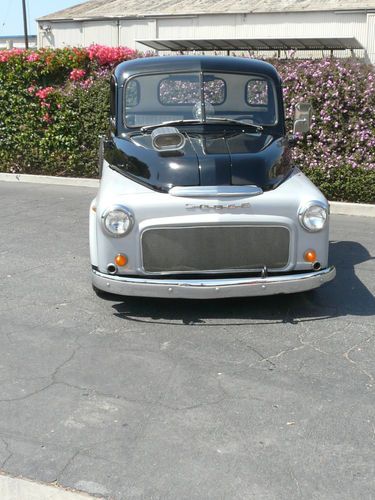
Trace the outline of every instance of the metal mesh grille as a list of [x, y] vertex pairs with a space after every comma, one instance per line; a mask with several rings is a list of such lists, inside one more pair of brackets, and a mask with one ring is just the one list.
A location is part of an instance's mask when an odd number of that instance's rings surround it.
[[208, 227], [193, 227], [161, 228], [146, 230], [142, 236], [143, 265], [146, 272], [157, 273], [169, 272], [224, 271], [236, 270], [241, 271], [253, 271], [261, 269], [265, 266], [269, 269], [280, 269], [287, 265], [289, 257], [289, 231], [286, 227], [272, 226], [212, 226]]

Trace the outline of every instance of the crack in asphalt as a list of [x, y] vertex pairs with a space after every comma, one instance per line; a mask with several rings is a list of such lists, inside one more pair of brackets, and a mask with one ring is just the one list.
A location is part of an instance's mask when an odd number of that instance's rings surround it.
[[266, 357], [258, 362], [264, 362], [269, 362], [270, 360], [277, 359], [286, 354], [303, 349], [304, 349], [305, 346], [301, 345], [303, 346], [296, 346], [283, 350], [278, 353], [277, 354]]
[[328, 355], [330, 354], [325, 351], [321, 350], [320, 348], [316, 346], [312, 343], [306, 341], [302, 339], [302, 335], [297, 332], [297, 336], [300, 343], [304, 346], [310, 347], [312, 349], [322, 354]]
[[296, 484], [299, 495], [301, 498], [303, 497], [301, 489], [299, 482], [294, 474], [292, 469], [290, 465], [289, 464], [289, 469], [290, 475], [295, 484]]
[[59, 371], [72, 360], [78, 351], [83, 346], [78, 345], [72, 352], [67, 359], [62, 362], [61, 364], [56, 367], [52, 374], [42, 378], [48, 378], [52, 379], [50, 382], [37, 390], [31, 392], [23, 396], [12, 398], [0, 398], [0, 403], [19, 401], [25, 400], [38, 394], [46, 390], [57, 383], [55, 379]]
[[6, 453], [8, 453], [8, 457], [7, 455], [6, 457], [0, 465], [0, 469], [3, 469], [7, 463], [13, 455], [13, 453], [10, 449], [10, 446], [8, 442], [2, 437], [0, 437], [0, 439], [3, 443], [4, 444]]
[[79, 454], [80, 454], [80, 450], [78, 450], [74, 452], [74, 453], [68, 460], [64, 466], [62, 468], [60, 472], [56, 474], [56, 481], [58, 482], [60, 477], [61, 477], [68, 468]]
[[371, 341], [375, 336], [375, 335], [372, 335], [368, 337], [368, 338], [361, 342], [351, 347], [345, 352], [342, 355], [345, 359], [355, 366], [361, 373], [367, 377], [368, 377], [369, 381], [370, 382], [365, 385], [369, 388], [373, 388], [375, 380], [373, 376], [373, 375], [363, 368], [355, 361], [350, 357], [350, 353], [355, 349], [358, 348], [364, 344]]
[[[331, 356], [332, 354], [323, 350], [318, 347], [320, 342], [325, 341], [342, 332], [342, 330], [338, 330], [320, 339], [316, 342], [318, 345], [315, 345], [311, 342], [306, 341], [302, 336], [302, 332], [296, 332], [296, 339], [300, 344], [299, 346], [295, 346], [281, 351], [274, 355], [269, 356], [265, 356], [258, 350], [241, 338], [236, 337], [237, 341], [253, 352], [258, 355], [261, 359], [247, 366], [245, 370], [252, 367], [256, 366], [257, 364], [267, 362], [272, 363], [271, 371], [278, 366], [272, 361], [280, 358], [286, 354], [295, 351], [302, 350], [307, 347], [327, 356]], [[365, 385], [369, 388], [374, 387], [375, 379], [371, 373], [360, 366], [350, 357], [350, 353], [355, 349], [375, 338], [375, 335], [372, 335], [361, 342], [351, 347], [344, 353], [341, 355], [348, 361], [357, 367], [359, 371], [367, 377], [370, 381]], [[299, 322], [302, 328], [308, 330], [307, 325], [302, 322]], [[345, 325], [344, 330], [348, 330], [351, 324]], [[299, 369], [301, 369], [301, 365]]]

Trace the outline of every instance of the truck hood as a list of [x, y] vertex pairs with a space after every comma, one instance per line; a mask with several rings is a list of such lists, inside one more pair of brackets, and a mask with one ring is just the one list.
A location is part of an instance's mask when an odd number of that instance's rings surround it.
[[181, 151], [177, 152], [162, 153], [155, 150], [152, 145], [150, 134], [139, 133], [127, 138], [114, 138], [106, 143], [104, 157], [111, 167], [134, 180], [143, 184], [152, 189], [167, 192], [172, 186], [225, 185], [256, 185], [265, 190], [269, 190], [277, 186], [288, 174], [291, 168], [290, 150], [284, 137], [275, 137], [266, 133], [253, 132], [249, 133], [242, 130], [221, 132], [219, 133], [209, 133], [183, 132], [186, 138], [185, 146]]

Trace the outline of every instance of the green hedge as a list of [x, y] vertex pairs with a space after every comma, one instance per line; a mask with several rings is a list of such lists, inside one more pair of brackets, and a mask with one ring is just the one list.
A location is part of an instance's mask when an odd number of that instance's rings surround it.
[[[0, 52], [0, 170], [6, 172], [93, 177], [97, 172], [98, 135], [108, 130], [109, 77], [113, 68], [120, 61], [141, 56], [131, 49], [93, 46], [87, 49], [66, 49], [30, 51], [13, 50]], [[273, 61], [282, 77], [288, 124], [291, 128], [294, 105], [301, 100], [309, 100], [314, 106], [313, 130], [293, 149], [294, 160], [321, 189], [329, 199], [334, 200], [375, 203], [375, 79], [374, 68], [354, 60], [323, 59], [304, 61], [299, 60]]]

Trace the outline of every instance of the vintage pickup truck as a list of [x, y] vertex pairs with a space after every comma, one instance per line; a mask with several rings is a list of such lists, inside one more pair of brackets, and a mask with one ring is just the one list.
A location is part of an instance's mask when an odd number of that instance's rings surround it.
[[109, 134], [100, 141], [100, 188], [90, 207], [90, 246], [93, 288], [99, 294], [106, 292], [123, 295], [203, 299], [301, 292], [318, 287], [334, 278], [336, 269], [328, 264], [329, 207], [327, 200], [291, 160], [291, 149], [296, 141], [296, 134], [306, 132], [310, 127], [311, 109], [307, 103], [297, 104], [294, 134], [288, 135], [285, 126], [281, 81], [275, 67], [265, 62], [245, 58], [209, 56], [168, 56], [146, 58], [120, 63], [111, 79], [111, 113]]

